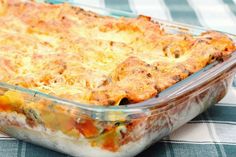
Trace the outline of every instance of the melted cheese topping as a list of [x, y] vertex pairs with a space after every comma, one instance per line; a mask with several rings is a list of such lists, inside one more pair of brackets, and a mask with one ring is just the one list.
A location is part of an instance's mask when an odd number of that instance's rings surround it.
[[[196, 49], [191, 49], [199, 39], [186, 34], [174, 35], [165, 33], [158, 24], [151, 22], [149, 18], [142, 16], [133, 19], [123, 18], [116, 19], [109, 17], [100, 16], [91, 12], [84, 11], [77, 7], [73, 7], [67, 4], [56, 5], [44, 4], [39, 4], [31, 2], [22, 3], [10, 0], [1, 2], [0, 13], [0, 62], [1, 66], [0, 71], [1, 75], [0, 80], [8, 83], [25, 87], [87, 104], [108, 105], [118, 104], [123, 98], [127, 98], [132, 102], [138, 102], [149, 98], [176, 82], [167, 80], [173, 75], [168, 75], [162, 71], [168, 71], [167, 67], [175, 69], [173, 65], [186, 62], [196, 54]], [[134, 79], [135, 75], [140, 76], [136, 72], [143, 68], [144, 71], [148, 71], [151, 66], [150, 75], [154, 67], [163, 69], [154, 74], [168, 79], [161, 83], [160, 78], [154, 77], [151, 81], [146, 81], [146, 77], [141, 76]], [[209, 51], [205, 60], [201, 60], [202, 66], [197, 66], [195, 71], [187, 70], [191, 72], [195, 72], [206, 65], [209, 59], [209, 55], [215, 56], [216, 48], [210, 42], [204, 45], [204, 51]], [[234, 46], [228, 38], [215, 32], [210, 37], [222, 38], [226, 41], [222, 48], [216, 51], [223, 51], [227, 47], [227, 52], [234, 50]], [[140, 63], [140, 69], [133, 69], [124, 74], [126, 76], [134, 76], [134, 78], [125, 79], [125, 81], [120, 80], [121, 75], [118, 71], [120, 67], [127, 69], [132, 65], [138, 67]], [[137, 85], [141, 82], [145, 82], [140, 87]], [[139, 93], [140, 89], [148, 89]], [[138, 89], [132, 89], [136, 84]], [[128, 62], [128, 66], [122, 66]], [[182, 71], [175, 75], [181, 75]], [[223, 42], [216, 42], [222, 45]], [[189, 75], [184, 75], [182, 79]], [[203, 35], [203, 39], [207, 38]], [[131, 59], [135, 56], [136, 59]], [[132, 62], [129, 63], [130, 58]]]

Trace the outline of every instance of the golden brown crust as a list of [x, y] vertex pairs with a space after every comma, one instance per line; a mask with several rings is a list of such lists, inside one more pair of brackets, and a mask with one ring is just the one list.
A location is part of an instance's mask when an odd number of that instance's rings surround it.
[[[174, 40], [168, 44], [168, 49], [170, 46], [170, 51], [174, 47], [174, 54], [178, 50], [179, 52], [179, 47], [184, 46], [181, 52], [185, 52], [189, 54], [181, 54], [177, 57], [173, 60], [167, 60], [155, 62], [154, 64], [148, 64], [137, 58], [131, 57], [126, 60], [115, 69], [113, 75], [109, 79], [110, 83], [104, 87], [102, 87], [102, 91], [99, 90], [93, 93], [90, 100], [95, 100], [94, 104], [95, 103], [99, 104], [102, 100], [102, 104], [112, 105], [109, 102], [118, 102], [125, 98], [127, 102], [134, 103], [142, 101], [152, 97], [156, 95], [165, 89], [203, 68], [209, 63], [216, 60], [228, 55], [235, 50], [234, 44], [230, 40], [229, 38], [219, 33], [215, 32], [206, 32], [201, 36], [193, 42], [192, 39], [186, 42], [186, 37], [182, 40]], [[119, 87], [119, 93], [123, 93], [117, 95], [119, 96], [110, 95], [110, 89], [114, 89], [115, 87]], [[106, 97], [102, 97], [102, 93], [106, 95]], [[187, 49], [188, 51], [183, 51], [183, 49]], [[171, 56], [169, 57], [173, 57], [171, 52]]]
[[115, 18], [98, 15], [92, 12], [89, 12], [77, 7], [73, 7], [68, 4], [52, 5], [48, 4], [31, 2], [23, 3], [16, 0], [2, 0], [0, 10], [0, 62], [1, 66], [0, 71], [1, 75], [0, 80], [12, 84], [17, 85], [80, 102], [88, 104], [103, 105], [117, 105], [122, 99], [126, 99], [130, 102], [139, 102], [150, 98], [156, 95], [163, 90], [201, 69], [214, 60], [219, 59], [230, 54], [235, 50], [235, 46], [231, 40], [226, 36], [217, 32], [206, 32], [196, 37], [186, 34], [168, 34], [157, 23], [153, 23], [148, 17], [142, 16], [135, 18]]

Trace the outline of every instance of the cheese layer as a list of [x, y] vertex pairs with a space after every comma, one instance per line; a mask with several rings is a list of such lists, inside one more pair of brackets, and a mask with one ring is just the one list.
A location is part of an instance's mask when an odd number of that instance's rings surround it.
[[207, 32], [195, 37], [188, 34], [172, 34], [168, 33], [157, 23], [150, 21], [150, 18], [143, 16], [136, 18], [115, 18], [98, 15], [89, 11], [85, 11], [78, 7], [73, 7], [68, 4], [53, 5], [49, 4], [29, 2], [20, 2], [13, 0], [3, 1], [2, 0], [0, 8], [0, 81], [40, 91], [46, 93], [86, 104], [105, 105], [118, 105], [121, 100], [125, 100], [129, 103], [139, 102], [150, 98], [156, 95], [163, 90], [201, 69], [211, 62], [217, 59], [221, 59], [235, 50], [233, 42], [226, 36], [217, 32]]

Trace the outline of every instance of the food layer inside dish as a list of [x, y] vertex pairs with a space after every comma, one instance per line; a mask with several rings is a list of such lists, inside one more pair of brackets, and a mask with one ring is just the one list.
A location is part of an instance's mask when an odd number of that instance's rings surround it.
[[[221, 60], [228, 57], [236, 49], [233, 41], [225, 35], [218, 32], [211, 31], [203, 33], [198, 36], [193, 36], [189, 34], [170, 34], [160, 24], [152, 22], [149, 17], [141, 16], [137, 18], [115, 18], [98, 15], [67, 4], [54, 5], [42, 3], [22, 2], [15, 0], [0, 0], [0, 82], [5, 82], [81, 103], [108, 106], [134, 103], [146, 100], [155, 96], [167, 88], [203, 68], [208, 64], [216, 60]], [[165, 135], [170, 131], [202, 111], [204, 107], [219, 100], [225, 93], [227, 83], [218, 78], [205, 86], [199, 88], [199, 98], [191, 95], [182, 98], [173, 104], [160, 106], [159, 109], [151, 108], [147, 115], [139, 115], [135, 113], [131, 116], [119, 111], [108, 112], [98, 118], [97, 112], [89, 113], [84, 113], [82, 109], [75, 106], [63, 104], [15, 90], [0, 88], [0, 129], [10, 135], [36, 143], [74, 155], [93, 156], [98, 150], [101, 156], [115, 156], [134, 155], [152, 141]], [[226, 79], [229, 74], [225, 73], [221, 76]]]
[[15, 0], [1, 0], [0, 15], [0, 81], [20, 86], [86, 104], [102, 105], [106, 106], [140, 102], [155, 96], [162, 91], [181, 80], [198, 71], [216, 59], [221, 59], [231, 54], [235, 49], [233, 42], [226, 35], [212, 31], [206, 32], [198, 36], [194, 36], [187, 34], [171, 34], [167, 32], [157, 23], [152, 22], [149, 17], [141, 16], [137, 18], [116, 18], [98, 15], [67, 4], [54, 5], [42, 3], [27, 2], [23, 3]]

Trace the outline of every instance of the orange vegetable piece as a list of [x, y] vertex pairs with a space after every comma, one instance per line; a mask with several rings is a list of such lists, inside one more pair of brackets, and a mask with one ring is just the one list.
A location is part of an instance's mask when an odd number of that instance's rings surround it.
[[80, 131], [79, 132], [85, 136], [86, 137], [93, 137], [98, 135], [99, 133], [98, 129], [94, 125], [93, 121], [89, 119], [84, 119], [82, 120], [78, 123], [76, 125], [76, 129]]
[[8, 98], [9, 97], [4, 96], [0, 96], [0, 111], [4, 111], [11, 110], [12, 106], [11, 108], [10, 102]]
[[103, 142], [102, 148], [110, 151], [115, 152], [119, 149], [119, 146], [117, 144], [117, 140], [116, 142], [117, 138], [112, 136], [108, 136], [108, 138], [107, 136], [105, 140], [104, 138], [104, 144]]

